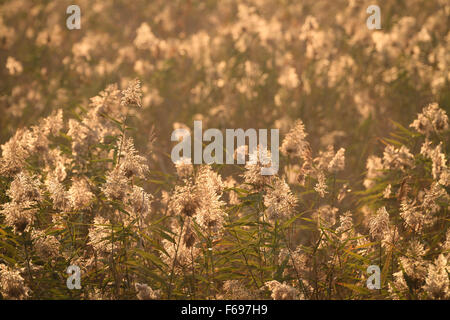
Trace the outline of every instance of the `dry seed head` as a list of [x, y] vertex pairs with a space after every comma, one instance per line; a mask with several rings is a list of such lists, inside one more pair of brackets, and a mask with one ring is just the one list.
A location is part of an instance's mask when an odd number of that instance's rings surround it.
[[0, 164], [0, 172], [5, 175], [11, 176], [21, 171], [25, 164], [25, 160], [30, 156], [31, 151], [28, 144], [30, 133], [28, 130], [22, 129], [18, 129], [12, 138], [7, 142], [1, 146], [2, 152], [2, 156]]
[[366, 178], [363, 183], [366, 188], [368, 189], [372, 187], [375, 183], [374, 179], [379, 177], [383, 175], [382, 169], [383, 170], [384, 169], [382, 161], [382, 159], [378, 157], [372, 155], [368, 157], [366, 164], [367, 171]]
[[255, 291], [248, 288], [244, 285], [243, 281], [239, 280], [228, 280], [223, 282], [223, 289], [224, 293], [221, 299], [240, 300], [250, 300], [257, 299], [258, 295]]
[[154, 290], [146, 284], [135, 283], [135, 288], [137, 292], [137, 298], [140, 300], [155, 300], [160, 298], [161, 294], [160, 290]]
[[93, 221], [92, 225], [89, 229], [88, 235], [89, 239], [88, 244], [92, 246], [95, 251], [99, 254], [104, 254], [112, 252], [112, 245], [111, 241], [112, 235], [111, 225], [110, 221], [100, 216], [96, 216]]
[[296, 289], [289, 285], [284, 283], [280, 283], [276, 280], [272, 280], [265, 283], [265, 286], [272, 292], [271, 296], [273, 300], [296, 300], [300, 298], [301, 300], [301, 297], [297, 289]]
[[107, 173], [106, 178], [106, 182], [101, 189], [108, 198], [112, 200], [123, 200], [126, 194], [126, 192], [129, 188], [129, 179], [124, 175], [123, 171], [116, 167], [114, 169]]
[[26, 172], [21, 172], [16, 175], [15, 179], [11, 182], [10, 189], [6, 193], [13, 201], [18, 202], [35, 201], [39, 201], [41, 198], [40, 182], [36, 176], [32, 176]]
[[400, 148], [396, 149], [392, 145], [388, 145], [385, 149], [383, 155], [383, 169], [399, 169], [403, 171], [409, 168], [414, 166], [414, 157], [406, 146], [402, 145]]
[[331, 206], [329, 205], [322, 205], [319, 209], [312, 214], [312, 218], [317, 222], [318, 226], [323, 226], [327, 228], [330, 228], [336, 224], [336, 217], [339, 211], [339, 209]]
[[305, 127], [302, 121], [299, 118], [295, 123], [294, 128], [290, 130], [284, 139], [280, 148], [280, 151], [285, 155], [290, 155], [295, 156], [302, 157], [304, 149], [310, 144], [305, 140], [307, 135], [305, 131]]
[[428, 267], [428, 272], [423, 289], [434, 299], [450, 299], [450, 285], [449, 276], [450, 268], [448, 264], [447, 258], [442, 254], [440, 254], [434, 263], [430, 263]]
[[335, 156], [334, 147], [330, 144], [325, 151], [319, 151], [319, 153], [317, 157], [313, 160], [314, 163], [317, 168], [324, 171], [328, 171], [328, 167], [331, 162]]
[[78, 211], [76, 210], [81, 210], [89, 208], [94, 198], [94, 194], [90, 191], [90, 187], [86, 177], [77, 177], [73, 180], [72, 184], [67, 193], [67, 197], [73, 210]]
[[328, 193], [327, 189], [328, 187], [326, 183], [326, 177], [323, 171], [320, 171], [317, 173], [317, 177], [318, 181], [314, 187], [314, 189], [320, 196], [320, 197], [324, 198], [326, 193]]
[[20, 272], [9, 267], [3, 264], [0, 264], [0, 292], [2, 293], [3, 297], [7, 299], [20, 300], [28, 298], [30, 290], [25, 284], [24, 278], [20, 274]]
[[446, 113], [444, 110], [440, 109], [438, 103], [431, 103], [423, 109], [422, 113], [419, 114], [417, 119], [413, 121], [413, 122], [410, 126], [420, 133], [424, 134], [428, 136], [433, 132], [442, 132], [448, 129], [448, 118]]
[[142, 101], [141, 103], [142, 96], [142, 92], [141, 88], [140, 81], [139, 79], [134, 79], [130, 84], [122, 93], [121, 104], [125, 106], [137, 105], [138, 107], [142, 107]]
[[33, 247], [37, 254], [43, 259], [50, 259], [58, 257], [60, 254], [60, 244], [58, 240], [54, 236], [45, 234], [45, 232], [37, 230], [32, 230], [31, 237], [33, 241]]
[[274, 222], [279, 219], [288, 218], [293, 214], [297, 203], [297, 199], [292, 193], [287, 183], [283, 180], [279, 178], [275, 178], [273, 182], [272, 188], [269, 188], [264, 196], [264, 204], [267, 208], [265, 212], [266, 217], [269, 221]]
[[344, 148], [340, 148], [333, 158], [331, 160], [328, 165], [328, 171], [332, 173], [335, 173], [343, 170], [345, 165], [345, 150]]
[[53, 203], [53, 208], [65, 211], [65, 210], [69, 210], [69, 201], [67, 192], [63, 184], [59, 180], [55, 172], [50, 172], [47, 176], [45, 183], [46, 187], [49, 192], [49, 196]]
[[174, 191], [169, 200], [169, 211], [176, 215], [180, 215], [184, 217], [192, 217], [196, 212], [199, 207], [199, 201], [198, 195], [192, 182], [187, 181], [186, 185], [182, 186], [176, 185]]
[[382, 207], [377, 210], [376, 214], [373, 215], [369, 217], [369, 231], [370, 235], [374, 238], [382, 238], [385, 232], [389, 231], [389, 215], [385, 207]]
[[192, 176], [194, 169], [190, 158], [185, 158], [183, 157], [175, 162], [176, 171], [179, 178], [182, 179]]
[[38, 211], [35, 207], [37, 202], [31, 201], [24, 201], [19, 203], [13, 202], [3, 204], [0, 213], [5, 216], [5, 224], [9, 226], [13, 227], [14, 232], [21, 233], [30, 229], [30, 225], [34, 222], [36, 212]]
[[[145, 157], [139, 155], [134, 146], [133, 140], [130, 138], [126, 138], [123, 142], [122, 149], [120, 153], [119, 168], [127, 178], [132, 178], [130, 177], [137, 176], [143, 178], [148, 170], [147, 161]], [[120, 141], [119, 144], [120, 149]]]

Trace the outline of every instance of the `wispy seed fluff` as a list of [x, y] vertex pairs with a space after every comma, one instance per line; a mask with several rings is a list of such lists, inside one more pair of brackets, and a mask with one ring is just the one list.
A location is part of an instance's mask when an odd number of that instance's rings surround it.
[[17, 202], [32, 201], [36, 201], [40, 200], [41, 196], [40, 183], [36, 176], [32, 176], [26, 172], [20, 172], [15, 178], [12, 182], [9, 189], [6, 193], [13, 201]]
[[347, 211], [339, 217], [339, 220], [340, 224], [338, 228], [336, 228], [336, 232], [341, 234], [341, 240], [343, 240], [347, 239], [350, 235], [352, 231], [353, 225], [352, 213], [349, 211]]
[[45, 232], [37, 230], [33, 230], [31, 234], [31, 238], [33, 241], [33, 247], [39, 257], [43, 259], [50, 259], [54, 258], [58, 256], [60, 251], [60, 246], [59, 242], [55, 237], [51, 235], [47, 235]]
[[428, 293], [431, 298], [436, 299], [450, 299], [450, 284], [449, 279], [450, 267], [448, 266], [447, 259], [443, 254], [440, 254], [433, 264], [428, 265], [428, 272], [423, 289]]
[[315, 157], [313, 161], [316, 167], [321, 170], [326, 171], [328, 171], [328, 167], [331, 162], [335, 156], [334, 147], [330, 144], [325, 151], [320, 150], [317, 157]]
[[93, 221], [93, 223], [89, 230], [88, 234], [89, 240], [88, 244], [92, 246], [95, 251], [100, 254], [106, 254], [112, 252], [112, 245], [111, 241], [112, 237], [111, 223], [106, 219], [100, 216], [96, 216]]
[[271, 296], [273, 300], [293, 300], [302, 299], [297, 289], [287, 284], [278, 282], [279, 281], [273, 280], [265, 283], [265, 286], [272, 292]]
[[119, 167], [115, 167], [114, 169], [107, 173], [106, 178], [106, 182], [101, 188], [104, 193], [109, 199], [114, 200], [121, 200], [125, 197], [127, 188], [128, 190], [129, 179], [124, 175], [122, 171]]
[[196, 265], [196, 261], [199, 257], [201, 253], [201, 249], [196, 245], [197, 239], [195, 232], [191, 226], [191, 219], [187, 218], [185, 221], [183, 226], [172, 226], [172, 231], [174, 232], [175, 236], [174, 236], [176, 243], [163, 239], [162, 244], [167, 254], [162, 255], [162, 260], [169, 266], [175, 266], [175, 273], [179, 274], [183, 272], [183, 270], [191, 270], [192, 267]]
[[140, 82], [140, 80], [136, 79], [130, 83], [130, 84], [122, 93], [121, 104], [127, 106], [137, 105], [137, 106], [141, 107], [142, 105], [141, 98], [142, 100], [142, 92]]
[[446, 239], [444, 243], [443, 243], [442, 247], [444, 251], [449, 251], [450, 253], [450, 227], [448, 230], [447, 228]]
[[287, 183], [283, 180], [279, 178], [275, 178], [273, 183], [272, 188], [268, 188], [267, 192], [264, 196], [264, 204], [267, 208], [265, 212], [265, 216], [269, 221], [274, 222], [279, 219], [288, 218], [294, 213], [294, 210], [297, 203], [297, 199], [292, 193]]
[[160, 290], [154, 290], [146, 284], [136, 283], [135, 288], [137, 292], [137, 298], [140, 300], [153, 300], [160, 299], [161, 294]]
[[204, 193], [204, 198], [201, 198], [201, 204], [197, 213], [195, 217], [196, 222], [203, 228], [201, 229], [208, 231], [208, 233], [214, 237], [218, 236], [223, 230], [223, 227], [225, 223], [225, 212], [222, 208], [225, 203], [220, 200], [220, 196], [216, 194], [211, 192]]
[[194, 169], [193, 171], [193, 166], [191, 160], [191, 158], [187, 158], [183, 157], [175, 162], [176, 171], [178, 176], [180, 179], [184, 179], [189, 177], [192, 176]]
[[25, 129], [18, 129], [13, 137], [1, 147], [2, 151], [2, 157], [0, 160], [0, 173], [6, 175], [10, 176], [21, 171], [25, 164], [25, 160], [33, 154], [37, 152], [48, 151], [48, 136], [51, 134], [56, 135], [63, 126], [62, 111], [59, 110], [54, 112], [48, 117], [40, 121], [39, 126], [34, 126], [31, 130]]
[[411, 278], [417, 280], [423, 281], [427, 274], [427, 262], [423, 258], [428, 250], [425, 249], [423, 244], [418, 240], [414, 240], [409, 243], [409, 245], [404, 256], [399, 257], [399, 262], [401, 266], [407, 275]]
[[217, 299], [234, 300], [253, 300], [258, 298], [257, 292], [246, 287], [242, 281], [238, 280], [228, 280], [223, 283], [223, 289], [224, 293]]
[[377, 210], [376, 214], [370, 216], [369, 219], [369, 232], [372, 237], [381, 239], [384, 235], [389, 229], [389, 215], [385, 207], [382, 207]]
[[387, 199], [390, 198], [390, 197], [392, 193], [392, 187], [390, 183], [384, 190], [383, 193], [383, 198]]
[[440, 109], [438, 103], [431, 103], [422, 110], [422, 113], [419, 114], [417, 119], [413, 121], [413, 122], [410, 126], [417, 130], [420, 133], [424, 134], [428, 136], [433, 132], [440, 132], [444, 131], [448, 129], [448, 118], [446, 113], [444, 110]]
[[14, 232], [18, 232], [20, 233], [28, 230], [31, 224], [34, 222], [37, 209], [34, 207], [36, 203], [33, 201], [26, 201], [18, 203], [13, 201], [13, 202], [3, 204], [0, 213], [5, 216], [5, 224], [9, 226], [13, 227]]
[[30, 151], [27, 144], [27, 140], [29, 135], [29, 131], [22, 129], [18, 129], [12, 138], [7, 142], [1, 146], [2, 152], [2, 157], [0, 161], [0, 172], [5, 175], [9, 176], [19, 172], [24, 166], [26, 160], [30, 155]]
[[294, 278], [303, 273], [307, 271], [308, 267], [308, 258], [302, 249], [298, 246], [294, 251], [290, 251], [290, 249], [284, 248], [281, 249], [279, 254], [278, 261], [279, 265], [286, 263], [286, 267], [283, 272], [283, 277], [290, 277]]
[[410, 200], [406, 198], [402, 200], [400, 207], [400, 215], [404, 221], [406, 226], [407, 226], [419, 234], [425, 226], [433, 224], [435, 220], [433, 216], [425, 214], [420, 208], [419, 206], [415, 205], [415, 200], [413, 201]]
[[390, 294], [390, 297], [395, 300], [399, 300], [400, 298], [398, 294], [397, 293], [398, 291], [403, 292], [408, 290], [408, 286], [405, 280], [403, 273], [401, 270], [393, 274], [394, 281], [392, 283], [388, 283], [388, 290]]
[[92, 113], [88, 113], [87, 117], [91, 118], [88, 122], [95, 120], [103, 125], [107, 122], [103, 119], [103, 115], [107, 114], [111, 117], [117, 120], [124, 121], [124, 114], [126, 114], [126, 106], [121, 105], [120, 102], [121, 93], [118, 88], [117, 84], [110, 84], [102, 91], [96, 96], [90, 98], [90, 107], [93, 112]]
[[300, 157], [302, 157], [304, 150], [310, 144], [306, 140], [307, 133], [305, 131], [305, 127], [302, 120], [298, 119], [295, 123], [294, 128], [290, 130], [284, 139], [280, 148], [281, 152], [285, 155], [290, 155]]
[[130, 138], [124, 138], [123, 141], [119, 141], [117, 146], [120, 151], [119, 154], [119, 159], [117, 165], [110, 171], [106, 174], [106, 182], [101, 189], [110, 200], [123, 200], [130, 188], [129, 186], [132, 178], [136, 176], [137, 177], [144, 178], [148, 170], [147, 161], [145, 157], [139, 155], [134, 146], [133, 140]]
[[56, 173], [53, 171], [48, 174], [46, 179], [45, 184], [49, 193], [50, 198], [53, 203], [53, 208], [56, 209], [66, 211], [69, 207], [69, 200], [67, 197], [67, 192], [64, 186], [60, 181]]
[[74, 155], [79, 156], [87, 152], [88, 148], [91, 143], [94, 134], [93, 131], [84, 124], [78, 121], [70, 118], [68, 123], [69, 129], [67, 135], [72, 138], [72, 151]]
[[[89, 105], [89, 110], [83, 120], [81, 129], [85, 130], [80, 138], [85, 137], [84, 142], [88, 142], [90, 140], [103, 142], [106, 136], [116, 136], [120, 134], [119, 128], [111, 121], [107, 118], [111, 118], [121, 122], [125, 121], [127, 113], [129, 109], [120, 103], [120, 90], [118, 90], [116, 83], [108, 86], [96, 96], [91, 98], [91, 102]], [[83, 139], [80, 140], [83, 144]]]
[[421, 148], [421, 154], [428, 158], [432, 160], [432, 175], [435, 180], [439, 180], [439, 183], [445, 186], [448, 186], [450, 182], [449, 175], [450, 170], [447, 166], [447, 160], [445, 155], [442, 151], [442, 142], [434, 148], [431, 145], [431, 141], [425, 140]]
[[423, 195], [423, 199], [421, 207], [424, 212], [429, 215], [434, 214], [439, 211], [441, 207], [439, 203], [440, 200], [444, 202], [450, 199], [446, 189], [442, 187], [439, 183], [434, 182], [429, 189], [426, 189]]
[[68, 197], [71, 206], [73, 210], [80, 210], [89, 208], [94, 197], [94, 194], [90, 190], [89, 183], [85, 180], [88, 178], [74, 178], [72, 185], [68, 191]]
[[195, 185], [189, 180], [184, 186], [176, 185], [172, 195], [169, 200], [169, 211], [175, 215], [185, 217], [192, 217], [196, 213], [199, 206], [199, 198], [197, 193], [195, 189]]
[[225, 202], [221, 200], [224, 184], [220, 176], [212, 170], [210, 166], [206, 165], [200, 168], [196, 178], [196, 191], [198, 195], [199, 206], [195, 216], [194, 217], [197, 223], [205, 230], [214, 235], [216, 235], [222, 232], [226, 214], [222, 208], [225, 204]]
[[118, 146], [122, 148], [120, 153], [119, 168], [127, 178], [132, 178], [130, 177], [136, 176], [144, 178], [145, 174], [148, 170], [148, 166], [146, 165], [146, 161], [147, 161], [145, 157], [139, 155], [134, 146], [133, 140], [130, 138], [126, 138], [123, 142], [123, 146]]
[[143, 188], [134, 185], [131, 192], [127, 196], [127, 201], [126, 201], [130, 208], [134, 216], [139, 216], [142, 220], [146, 218], [150, 212], [153, 196], [145, 192]]
[[259, 144], [249, 155], [249, 160], [245, 166], [246, 171], [242, 175], [245, 182], [253, 186], [257, 190], [263, 189], [266, 184], [269, 184], [272, 179], [272, 175], [262, 175], [261, 172], [262, 168], [267, 168], [271, 166], [272, 162], [271, 156], [271, 152]]
[[5, 193], [11, 198], [11, 202], [3, 204], [0, 213], [5, 216], [5, 223], [13, 228], [14, 232], [22, 232], [28, 230], [30, 225], [34, 222], [37, 202], [41, 199], [40, 182], [35, 176], [32, 176], [25, 172], [20, 172], [15, 177], [11, 184], [9, 190]]
[[3, 297], [6, 299], [20, 300], [28, 298], [30, 291], [30, 289], [25, 285], [23, 277], [20, 274], [18, 270], [14, 270], [3, 264], [0, 264], [0, 291]]
[[330, 228], [336, 224], [337, 220], [336, 218], [339, 211], [339, 209], [335, 207], [333, 207], [329, 205], [322, 205], [319, 209], [312, 214], [312, 218], [317, 222], [318, 226], [323, 227]]
[[335, 173], [343, 170], [345, 166], [345, 150], [344, 148], [340, 148], [333, 158], [329, 163], [328, 167], [328, 171], [332, 173]]
[[372, 156], [374, 155], [368, 157], [366, 164], [367, 171], [366, 178], [363, 183], [366, 189], [367, 188], [368, 189], [374, 186], [376, 182], [375, 179], [382, 176], [384, 167], [383, 166], [382, 159], [376, 156]]
[[326, 183], [326, 177], [323, 171], [318, 171], [317, 174], [317, 180], [318, 180], [315, 186], [314, 185], [314, 190], [319, 194], [321, 198], [324, 198], [327, 193], [328, 193], [327, 189], [328, 187]]
[[69, 167], [71, 162], [67, 155], [63, 154], [59, 148], [54, 148], [56, 149], [52, 149], [46, 154], [44, 171], [47, 173], [53, 172], [59, 182], [63, 182], [67, 176], [67, 170], [66, 166]]
[[30, 149], [33, 153], [44, 153], [48, 152], [48, 147], [50, 142], [48, 138], [51, 135], [56, 136], [63, 126], [63, 121], [62, 110], [60, 109], [55, 111], [48, 117], [40, 120], [39, 125], [32, 127], [30, 133], [30, 140], [28, 142]]
[[383, 155], [383, 169], [399, 169], [403, 171], [409, 167], [413, 167], [414, 163], [414, 156], [410, 152], [408, 148], [403, 145], [397, 149], [392, 146], [393, 145], [388, 145], [385, 149]]

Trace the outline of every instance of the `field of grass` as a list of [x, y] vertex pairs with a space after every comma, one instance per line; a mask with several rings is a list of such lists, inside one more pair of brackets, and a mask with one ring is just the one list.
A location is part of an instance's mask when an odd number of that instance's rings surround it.
[[[396, 0], [376, 1], [354, 0], [220, 0], [48, 1], [13, 0], [0, 2], [0, 299], [338, 299], [450, 299], [450, 169], [448, 165], [450, 146], [448, 115], [450, 111], [450, 2], [446, 0]], [[255, 150], [247, 150], [247, 164], [192, 164], [191, 158], [172, 162], [173, 131], [179, 128], [194, 132], [194, 121], [201, 121], [204, 130], [217, 129], [225, 135], [226, 129], [279, 129], [279, 171], [273, 175], [261, 175], [261, 169], [267, 166]], [[66, 8], [75, 3], [81, 10], [81, 29], [68, 29]], [[374, 4], [380, 5], [381, 29], [369, 30], [367, 8]]]

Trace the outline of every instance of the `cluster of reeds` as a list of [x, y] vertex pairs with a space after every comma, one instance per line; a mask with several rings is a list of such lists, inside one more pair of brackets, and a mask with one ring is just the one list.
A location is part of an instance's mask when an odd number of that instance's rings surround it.
[[[13, 0], [0, 3], [0, 198], [0, 299], [449, 299], [449, 139], [448, 116], [450, 101], [450, 4], [444, 0], [385, 1], [381, 4], [382, 30], [369, 30], [366, 25], [368, 1], [266, 0], [182, 1], [76, 1], [81, 9], [81, 30], [66, 29], [66, 1]], [[188, 158], [173, 164], [170, 158], [172, 130], [192, 127], [193, 120], [202, 120], [204, 128], [280, 128], [280, 167], [277, 175], [261, 176], [262, 160], [242, 165], [192, 165]], [[81, 269], [81, 290], [67, 288], [67, 267], [74, 265]], [[369, 266], [380, 267], [380, 289], [368, 289]], [[246, 155], [247, 159], [259, 160], [259, 149]]]

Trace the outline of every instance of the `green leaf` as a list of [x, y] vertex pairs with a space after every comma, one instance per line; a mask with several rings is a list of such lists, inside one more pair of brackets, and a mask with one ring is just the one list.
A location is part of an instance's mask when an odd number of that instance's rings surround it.
[[283, 229], [287, 228], [299, 218], [305, 213], [303, 212], [301, 213], [296, 215], [285, 222], [281, 225], [282, 230]]
[[155, 265], [160, 267], [163, 268], [168, 266], [160, 259], [160, 258], [155, 255], [145, 251], [141, 249], [134, 249], [133, 251], [137, 254], [144, 258], [149, 260], [155, 264]]

